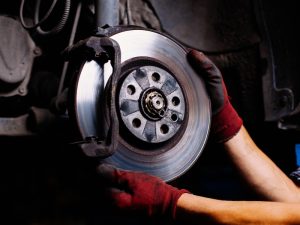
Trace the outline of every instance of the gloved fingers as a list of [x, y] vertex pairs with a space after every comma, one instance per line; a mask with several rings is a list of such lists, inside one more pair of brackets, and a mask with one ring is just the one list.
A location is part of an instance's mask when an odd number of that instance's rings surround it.
[[214, 63], [207, 57], [201, 52], [200, 52], [196, 50], [191, 50], [188, 54], [187, 56], [189, 61], [191, 65], [196, 71], [198, 74], [204, 78], [205, 84], [211, 99], [212, 105], [212, 111], [213, 115], [214, 115], [220, 111], [224, 105], [228, 97], [227, 90], [225, 85], [220, 71]]
[[187, 58], [189, 62], [196, 71], [201, 73], [201, 75], [205, 76], [204, 78], [217, 81], [217, 80], [221, 81], [222, 79], [221, 73], [215, 64], [203, 53], [199, 51], [193, 49], [189, 51], [187, 55]]
[[116, 207], [120, 209], [129, 209], [132, 205], [132, 198], [131, 194], [117, 189], [111, 188], [109, 194], [111, 201], [112, 199], [112, 204]]
[[117, 184], [118, 182], [117, 175], [116, 177], [117, 169], [111, 165], [107, 164], [100, 164], [96, 169], [98, 174], [101, 176], [99, 177], [105, 181], [103, 182], [108, 182], [110, 184]]
[[101, 164], [97, 167], [97, 171], [98, 173], [106, 184], [108, 186], [113, 186], [121, 190], [127, 190], [131, 188], [129, 187], [131, 183], [135, 183], [135, 172], [126, 171], [124, 170], [120, 170], [109, 164]]

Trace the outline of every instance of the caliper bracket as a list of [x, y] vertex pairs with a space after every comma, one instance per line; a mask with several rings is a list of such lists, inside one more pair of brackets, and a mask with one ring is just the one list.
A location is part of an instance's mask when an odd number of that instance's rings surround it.
[[102, 65], [110, 60], [113, 71], [111, 78], [111, 82], [108, 82], [109, 88], [107, 99], [109, 100], [109, 122], [108, 129], [103, 129], [108, 131], [105, 138], [100, 138], [95, 136], [85, 137], [84, 140], [72, 143], [80, 146], [85, 155], [90, 157], [94, 157], [105, 158], [111, 156], [116, 150], [118, 144], [119, 128], [119, 123], [115, 105], [116, 89], [119, 77], [120, 77], [120, 63], [121, 53], [119, 45], [116, 41], [108, 37], [104, 36], [92, 36], [84, 40], [82, 40], [71, 46], [65, 49], [63, 53], [67, 60], [76, 59], [84, 60], [89, 61], [93, 60]]

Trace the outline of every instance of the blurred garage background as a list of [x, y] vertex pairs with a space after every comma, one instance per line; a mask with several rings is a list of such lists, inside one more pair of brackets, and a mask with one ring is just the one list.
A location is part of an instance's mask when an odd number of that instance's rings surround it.
[[[205, 52], [221, 69], [232, 103], [244, 121], [245, 126], [256, 143], [287, 175], [297, 168], [296, 146], [300, 143], [300, 101], [299, 60], [299, 34], [298, 29], [300, 21], [296, 0], [281, 1], [251, 0], [149, 0], [91, 1], [69, 0], [38, 1], [12, 0], [0, 2], [0, 120], [1, 172], [1, 194], [6, 224], [73, 224], [135, 224], [138, 218], [127, 218], [114, 214], [103, 200], [94, 168], [94, 163], [83, 155], [79, 149], [70, 144], [76, 135], [65, 109], [64, 101], [60, 101], [74, 73], [73, 65], [65, 62], [61, 54], [66, 47], [82, 39], [94, 34], [96, 27], [104, 24], [106, 18], [113, 25], [136, 25], [162, 32], [174, 38], [184, 45]], [[242, 180], [222, 149], [208, 140], [202, 155], [187, 173], [171, 183], [177, 186], [186, 188], [196, 194], [219, 199], [240, 200], [249, 200], [260, 199]], [[100, 17], [96, 11], [101, 10]]]

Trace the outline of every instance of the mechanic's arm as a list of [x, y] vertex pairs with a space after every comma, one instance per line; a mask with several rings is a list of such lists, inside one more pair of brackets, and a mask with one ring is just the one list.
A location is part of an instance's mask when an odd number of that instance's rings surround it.
[[300, 191], [290, 179], [254, 144], [243, 125], [236, 135], [224, 143], [226, 149], [241, 172], [253, 188], [260, 193], [266, 198], [273, 201], [231, 201], [217, 200], [193, 195], [188, 193], [181, 195], [177, 203], [175, 219], [185, 224], [228, 224], [232, 225], [239, 224], [300, 224]]
[[299, 187], [278, 168], [273, 161], [270, 160], [256, 145], [253, 141], [244, 127], [242, 126], [240, 130], [236, 135], [226, 142], [224, 144], [225, 149], [229, 154], [234, 163], [238, 168], [241, 173], [245, 179], [251, 186], [255, 191], [259, 193], [267, 200], [285, 202], [298, 202], [300, 205], [300, 191]]
[[274, 224], [278, 225], [295, 224], [300, 224], [300, 203], [265, 202], [261, 201], [230, 201], [218, 200], [197, 196], [190, 194], [183, 194], [179, 199], [177, 203], [177, 208], [175, 217], [177, 221], [183, 224], [226, 224], [230, 225], [251, 224], [261, 224], [270, 225]]
[[98, 167], [99, 174], [104, 184], [108, 185], [108, 194], [110, 197], [110, 202], [118, 209], [133, 213], [133, 215], [143, 215], [153, 219], [172, 221], [179, 222], [176, 224], [226, 224], [230, 225], [241, 224], [300, 224], [300, 203], [273, 202], [253, 201], [230, 201], [218, 200], [197, 196], [190, 193], [184, 189], [179, 189], [167, 184], [157, 177], [138, 172], [120, 170], [109, 165], [103, 164]]
[[194, 68], [205, 81], [208, 92], [210, 96], [212, 107], [212, 117], [211, 134], [215, 141], [223, 145], [231, 158], [247, 182], [252, 186], [254, 190], [261, 194], [266, 200], [286, 202], [300, 202], [300, 189], [259, 149], [253, 141], [244, 127], [243, 122], [236, 111], [230, 103], [226, 88], [220, 71], [212, 61], [202, 53], [195, 50], [191, 50], [188, 55], [189, 61]]

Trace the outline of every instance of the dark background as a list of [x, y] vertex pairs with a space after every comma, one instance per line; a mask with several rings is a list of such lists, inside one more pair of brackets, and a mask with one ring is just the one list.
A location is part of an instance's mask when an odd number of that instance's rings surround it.
[[[110, 210], [109, 203], [104, 201], [97, 177], [94, 170], [94, 162], [83, 155], [77, 147], [68, 144], [73, 140], [74, 130], [67, 118], [60, 118], [45, 131], [29, 137], [0, 137], [1, 161], [1, 200], [5, 224], [62, 224], [66, 225], [95, 224], [133, 224], [140, 220], [135, 217], [125, 216]], [[243, 119], [245, 126], [256, 143], [287, 175], [296, 169], [295, 144], [300, 143], [300, 134], [298, 129], [278, 129], [278, 123], [281, 118], [266, 122], [264, 108], [264, 95], [262, 79], [267, 63], [261, 55], [260, 47], [264, 42], [265, 38], [259, 28], [259, 21], [253, 20], [253, 36], [257, 35], [258, 39], [249, 39], [246, 47], [235, 39], [228, 40], [229, 45], [233, 47], [226, 50], [216, 51], [209, 48], [206, 52], [221, 69], [232, 103]], [[196, 194], [218, 199], [239, 200], [257, 200], [261, 198], [248, 187], [236, 170], [222, 148], [209, 140], [200, 158], [186, 174], [171, 183], [175, 186], [187, 189]], [[263, 8], [269, 28], [270, 41], [273, 47], [277, 70], [276, 77], [282, 86], [290, 86], [294, 88], [295, 77], [299, 74], [298, 63], [299, 37], [295, 32], [299, 25], [299, 14], [295, 8], [296, 1], [279, 1], [263, 1]], [[60, 74], [62, 63], [59, 53], [67, 43], [65, 35], [70, 31], [70, 25], [60, 36], [46, 39], [39, 39], [35, 36], [36, 41], [43, 49], [45, 54], [36, 61], [34, 71], [42, 70], [55, 74]], [[239, 1], [218, 1], [220, 15], [230, 9], [238, 15], [254, 11]], [[78, 39], [90, 35], [93, 31], [93, 18], [87, 11], [80, 21]], [[243, 26], [236, 26], [237, 21], [242, 18], [236, 16], [234, 21], [229, 19], [221, 26], [237, 33], [231, 36], [222, 29], [224, 40], [229, 37], [242, 37]], [[18, 15], [18, 9], [19, 1], [10, 1], [0, 8], [1, 14]], [[47, 107], [47, 101], [43, 98], [35, 97], [21, 101], [25, 106], [32, 105]], [[234, 4], [240, 4], [246, 8], [239, 8]], [[235, 44], [240, 44], [241, 48], [234, 48]], [[201, 46], [191, 46], [202, 50]], [[244, 36], [250, 37], [248, 33]]]

